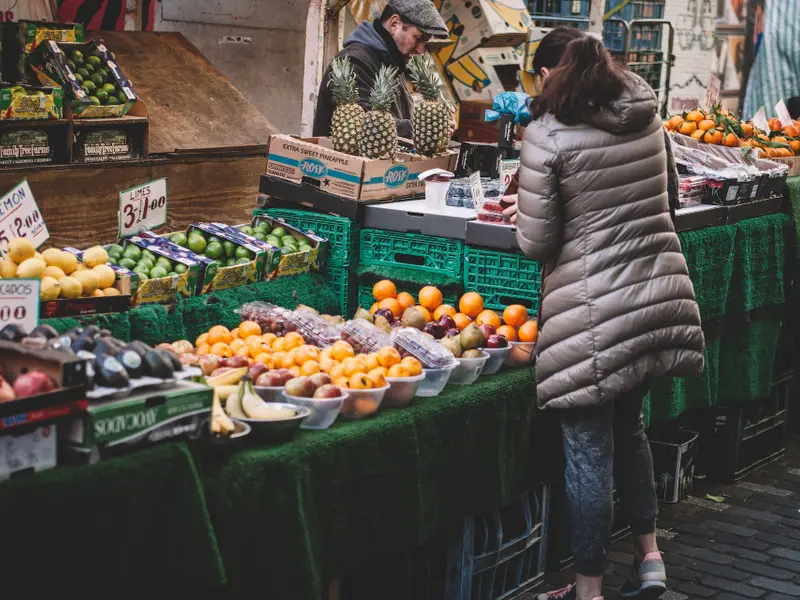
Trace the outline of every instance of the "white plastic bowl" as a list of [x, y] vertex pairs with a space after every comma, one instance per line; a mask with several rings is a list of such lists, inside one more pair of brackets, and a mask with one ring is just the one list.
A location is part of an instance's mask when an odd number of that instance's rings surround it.
[[310, 412], [309, 416], [305, 419], [301, 425], [300, 429], [312, 429], [319, 430], [328, 428], [334, 423], [347, 396], [345, 393], [336, 398], [312, 398], [292, 396], [284, 392], [285, 402], [301, 407], [309, 408]]
[[269, 387], [265, 386], [254, 386], [254, 389], [264, 402], [283, 402], [284, 392], [284, 387], [282, 386]]
[[457, 385], [470, 385], [476, 381], [486, 366], [490, 356], [484, 349], [480, 358], [457, 358], [457, 365], [450, 375], [449, 383]]
[[381, 404], [386, 393], [391, 387], [387, 385], [381, 388], [367, 389], [352, 389], [342, 390], [347, 392], [347, 396], [341, 408], [341, 414], [346, 417], [356, 419], [372, 416], [377, 412]]
[[518, 367], [529, 366], [533, 364], [535, 360], [534, 349], [534, 342], [512, 342], [510, 345], [511, 349], [505, 359], [504, 365], [510, 367]]
[[499, 371], [511, 349], [511, 345], [504, 348], [484, 348], [481, 350], [489, 355], [489, 359], [482, 372], [483, 375], [492, 375]]
[[424, 369], [425, 378], [420, 384], [415, 396], [422, 397], [433, 397], [438, 396], [447, 384], [452, 372], [457, 366], [455, 362], [453, 364], [442, 368], [428, 369]]
[[417, 392], [421, 382], [425, 379], [425, 372], [417, 376], [393, 378], [386, 377], [386, 381], [390, 384], [390, 389], [384, 398], [382, 406], [392, 408], [400, 408], [408, 406]]

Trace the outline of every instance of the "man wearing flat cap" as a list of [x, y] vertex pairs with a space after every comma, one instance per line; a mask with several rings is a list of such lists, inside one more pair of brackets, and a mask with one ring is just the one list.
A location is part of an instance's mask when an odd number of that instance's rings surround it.
[[[401, 86], [392, 111], [400, 137], [412, 138], [413, 100], [406, 86], [405, 70], [408, 59], [415, 54], [423, 54], [428, 41], [432, 38], [447, 39], [448, 32], [444, 22], [431, 0], [389, 0], [381, 16], [372, 23], [364, 21], [344, 40], [344, 47], [338, 56], [348, 56], [355, 72], [360, 104], [365, 110], [369, 110], [369, 95], [376, 75], [382, 65], [398, 67]], [[313, 136], [329, 136], [331, 132], [331, 118], [336, 107], [328, 84], [332, 68], [328, 67], [322, 79], [319, 92], [313, 131]]]

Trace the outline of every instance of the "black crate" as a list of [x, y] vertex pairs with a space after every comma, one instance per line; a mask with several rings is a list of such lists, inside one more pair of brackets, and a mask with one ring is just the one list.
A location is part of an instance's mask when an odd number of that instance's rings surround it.
[[653, 461], [653, 465], [657, 496], [659, 501], [667, 503], [676, 503], [686, 498], [693, 489], [698, 433], [694, 431], [679, 429], [659, 429], [651, 430], [648, 434]]
[[791, 394], [791, 380], [774, 385], [769, 398], [737, 407], [719, 407], [711, 410], [713, 421], [709, 421], [707, 431], [701, 431], [699, 454], [699, 465], [703, 472], [712, 479], [728, 483], [737, 481], [755, 469], [779, 458], [785, 453], [787, 442], [787, 418]]

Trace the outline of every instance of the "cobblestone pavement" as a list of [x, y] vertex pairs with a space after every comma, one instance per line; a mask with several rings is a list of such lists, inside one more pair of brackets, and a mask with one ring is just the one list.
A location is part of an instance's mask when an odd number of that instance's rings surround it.
[[[709, 599], [714, 600], [779, 600], [800, 599], [800, 438], [796, 438], [784, 458], [761, 468], [732, 485], [698, 481], [692, 497], [678, 505], [661, 505], [658, 526], [658, 539], [668, 570], [669, 590], [661, 600]], [[617, 598], [615, 591], [627, 577], [632, 560], [631, 539], [627, 538], [613, 544], [605, 581], [609, 587], [604, 598], [610, 600]], [[572, 581], [567, 573], [549, 577], [548, 588], [558, 587]], [[723, 504], [705, 499], [706, 494], [727, 497]], [[520, 600], [534, 600], [535, 592], [524, 595]]]

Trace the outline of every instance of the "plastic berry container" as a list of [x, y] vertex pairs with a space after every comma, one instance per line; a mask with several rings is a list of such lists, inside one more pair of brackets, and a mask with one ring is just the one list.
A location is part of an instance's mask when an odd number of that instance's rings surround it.
[[438, 369], [455, 366], [455, 359], [453, 355], [433, 338], [414, 328], [404, 327], [392, 331], [391, 336], [392, 343], [404, 358], [410, 355], [417, 358], [425, 369]]
[[261, 328], [262, 333], [272, 333], [278, 336], [282, 336], [297, 329], [291, 319], [291, 311], [265, 302], [260, 302], [256, 301], [245, 304], [236, 311], [242, 320], [248, 320], [256, 322]]
[[341, 332], [341, 339], [348, 342], [353, 348], [356, 354], [375, 352], [381, 348], [392, 345], [390, 337], [385, 333], [371, 323], [363, 319], [355, 319], [346, 322], [342, 327]]
[[315, 345], [319, 347], [329, 347], [341, 339], [341, 333], [340, 329], [332, 325], [323, 319], [317, 314], [310, 310], [301, 308], [293, 311], [289, 314], [289, 319], [294, 326], [296, 331], [302, 335], [307, 344]]

